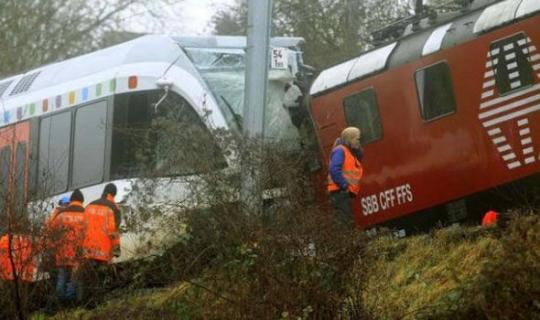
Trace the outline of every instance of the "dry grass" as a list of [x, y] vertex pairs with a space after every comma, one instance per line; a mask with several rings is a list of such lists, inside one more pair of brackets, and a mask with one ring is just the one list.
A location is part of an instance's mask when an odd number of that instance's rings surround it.
[[[287, 263], [286, 256], [273, 252], [274, 258], [269, 257], [270, 253], [262, 242], [257, 245], [250, 243], [242, 247], [234, 261], [204, 270], [197, 279], [183, 282], [160, 290], [116, 299], [92, 311], [79, 310], [53, 318], [105, 319], [113, 315], [121, 315], [133, 319], [201, 319], [248, 318], [253, 315], [269, 319], [359, 319], [358, 309], [363, 310], [366, 319], [540, 319], [540, 219], [537, 215], [516, 219], [507, 230], [453, 227], [437, 231], [432, 234], [399, 239], [383, 236], [370, 242], [363, 257], [358, 256], [342, 283], [332, 282], [324, 286], [316, 286], [315, 282], [325, 280], [324, 264], [312, 264], [313, 257], [306, 260], [294, 256], [294, 263]], [[329, 290], [318, 296], [308, 289]], [[318, 308], [334, 308], [331, 313], [322, 313]], [[259, 265], [257, 261], [273, 263], [274, 267]], [[298, 290], [305, 290], [310, 294], [303, 294]], [[289, 281], [280, 285], [290, 275]]]
[[540, 251], [540, 220], [537, 215], [516, 219], [507, 230], [492, 229], [486, 230], [476, 227], [463, 228], [453, 227], [438, 231], [431, 235], [421, 235], [399, 240], [383, 237], [370, 244], [365, 266], [368, 276], [362, 292], [365, 309], [371, 319], [483, 319], [520, 318], [527, 319], [539, 317], [539, 291], [535, 285], [540, 282]]

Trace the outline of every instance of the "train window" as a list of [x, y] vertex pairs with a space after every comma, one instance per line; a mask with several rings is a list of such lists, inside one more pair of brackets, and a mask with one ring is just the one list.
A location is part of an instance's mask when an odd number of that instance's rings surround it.
[[42, 119], [40, 125], [39, 143], [38, 188], [42, 190], [49, 195], [60, 193], [67, 189], [68, 181], [69, 156], [71, 137], [71, 112], [65, 112], [53, 115]]
[[95, 183], [100, 183], [103, 179], [104, 171], [105, 151], [107, 119], [107, 104], [104, 100], [78, 109], [75, 115], [74, 142], [73, 152], [72, 183], [72, 187], [80, 187]]
[[199, 116], [188, 102], [177, 94], [170, 94], [160, 104], [156, 111], [154, 105], [164, 94], [160, 91], [151, 91], [118, 96], [115, 102], [111, 167], [111, 177], [116, 179], [148, 174], [164, 176], [171, 176], [195, 174], [225, 167], [226, 161], [209, 130]]
[[530, 63], [527, 59], [528, 50], [527, 37], [522, 33], [496, 42], [491, 44], [490, 52], [491, 62], [494, 67], [495, 78], [498, 90], [501, 95], [530, 86], [534, 83], [534, 74]]
[[15, 172], [15, 176], [16, 204], [18, 208], [23, 208], [24, 204], [25, 196], [25, 176], [26, 160], [27, 162], [26, 155], [26, 143], [18, 143], [15, 152], [16, 161], [15, 164], [16, 167]]
[[[225, 161], [212, 135], [192, 106], [184, 99], [178, 95], [170, 95], [159, 108], [155, 116], [154, 127], [157, 140], [155, 155], [156, 155], [155, 161], [157, 172], [164, 175], [187, 175], [211, 171], [225, 166]], [[171, 146], [178, 146], [172, 149]]]
[[145, 141], [147, 141], [152, 138], [148, 135], [152, 117], [152, 109], [149, 104], [149, 92], [135, 92], [130, 94], [122, 94], [115, 97], [113, 133], [112, 144], [111, 175], [113, 179], [132, 177], [139, 175], [141, 173], [140, 158], [143, 157], [147, 148], [141, 147]]
[[417, 91], [420, 102], [420, 107], [422, 118], [425, 120], [430, 120], [455, 112], [456, 108], [455, 99], [453, 91], [452, 81], [449, 68], [447, 62], [441, 62], [417, 71], [415, 76]]
[[377, 140], [382, 136], [382, 126], [375, 92], [373, 89], [369, 89], [345, 98], [344, 103], [344, 107], [347, 124], [349, 126], [354, 126], [360, 128], [362, 132], [361, 143], [364, 144]]

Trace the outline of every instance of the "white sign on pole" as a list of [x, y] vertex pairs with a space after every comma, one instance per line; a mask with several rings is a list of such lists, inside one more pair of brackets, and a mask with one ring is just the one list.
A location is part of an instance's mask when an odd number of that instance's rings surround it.
[[288, 67], [288, 55], [289, 53], [287, 48], [272, 48], [271, 65], [271, 69], [287, 69]]

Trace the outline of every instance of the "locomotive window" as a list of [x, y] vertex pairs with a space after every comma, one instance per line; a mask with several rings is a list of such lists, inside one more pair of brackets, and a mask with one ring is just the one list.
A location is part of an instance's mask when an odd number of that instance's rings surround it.
[[449, 68], [447, 62], [442, 62], [417, 71], [415, 75], [417, 91], [420, 102], [420, 107], [422, 118], [425, 120], [430, 120], [455, 112], [456, 108], [454, 95], [452, 86], [452, 82]]
[[85, 106], [77, 110], [75, 117], [75, 122], [72, 175], [72, 183], [73, 187], [80, 187], [95, 183], [100, 183], [103, 179], [104, 169], [104, 159], [106, 135], [107, 103], [104, 101]]
[[56, 194], [66, 190], [68, 182], [69, 156], [71, 137], [71, 112], [65, 112], [53, 115], [42, 119], [40, 124], [39, 147], [39, 176], [38, 187], [48, 195]]
[[530, 63], [526, 57], [529, 53], [527, 37], [522, 33], [496, 42], [491, 44], [490, 53], [491, 62], [494, 67], [495, 78], [498, 90], [501, 95], [530, 86], [534, 83], [533, 71]]
[[364, 144], [377, 140], [382, 136], [382, 127], [378, 109], [377, 101], [374, 89], [369, 89], [345, 98], [344, 103], [344, 107], [347, 124], [349, 126], [354, 126], [360, 128], [362, 132], [361, 143]]

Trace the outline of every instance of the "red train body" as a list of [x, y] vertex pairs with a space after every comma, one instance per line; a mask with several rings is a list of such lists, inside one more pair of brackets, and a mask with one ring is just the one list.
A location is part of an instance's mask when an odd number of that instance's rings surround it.
[[[360, 199], [353, 202], [357, 225], [368, 227], [401, 218], [416, 212], [454, 201], [540, 172], [540, 1], [523, 1], [526, 7], [519, 7], [521, 1], [504, 1], [460, 15], [444, 23], [406, 36], [393, 44], [367, 53], [357, 58], [323, 71], [312, 85], [310, 110], [326, 165], [333, 144], [343, 128], [350, 125], [360, 126], [367, 140], [364, 144], [365, 158], [363, 162], [365, 170]], [[507, 18], [499, 17], [512, 8], [523, 11]]]

